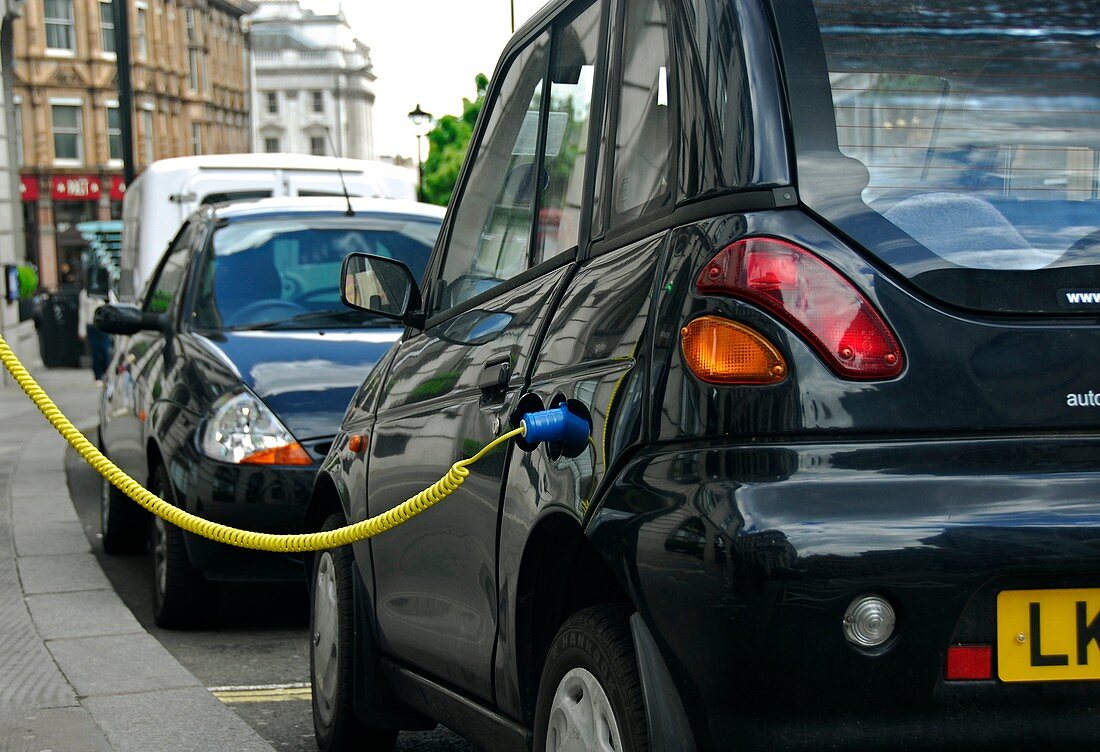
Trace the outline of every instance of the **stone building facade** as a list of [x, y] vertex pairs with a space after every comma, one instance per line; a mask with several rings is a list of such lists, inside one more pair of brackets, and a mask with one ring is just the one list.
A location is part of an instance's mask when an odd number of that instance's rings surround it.
[[[15, 122], [11, 97], [13, 46], [13, 24], [23, 4], [8, 0], [0, 0], [0, 270], [22, 261], [22, 254], [17, 250], [21, 245], [21, 214], [19, 208], [17, 172], [15, 168], [16, 150], [12, 136]], [[7, 280], [0, 280], [0, 332], [14, 346], [13, 330], [18, 323], [16, 304], [7, 299]]]
[[121, 217], [122, 194], [122, 142], [118, 104], [118, 84], [112, 2], [128, 2], [134, 107], [133, 121], [135, 169], [139, 172], [155, 160], [197, 154], [249, 151], [250, 62], [242, 18], [256, 7], [247, 0], [30, 0], [14, 26], [15, 57], [14, 76], [15, 123], [27, 258], [38, 264], [43, 285], [50, 289], [73, 283], [83, 242], [75, 228], [77, 222]]
[[342, 11], [318, 13], [301, 6], [299, 0], [258, 0], [258, 8], [250, 18], [254, 62], [253, 137], [255, 151], [333, 155], [333, 148], [339, 156], [363, 159], [374, 159], [373, 127], [374, 75], [368, 47], [354, 35]]

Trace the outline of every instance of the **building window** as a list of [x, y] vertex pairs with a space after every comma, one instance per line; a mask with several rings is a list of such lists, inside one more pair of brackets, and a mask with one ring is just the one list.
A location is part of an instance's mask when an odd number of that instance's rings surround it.
[[21, 99], [13, 100], [14, 108], [14, 133], [16, 153], [16, 166], [22, 167], [24, 163], [22, 116]]
[[264, 151], [267, 153], [278, 153], [280, 150], [280, 140], [276, 137], [264, 137]]
[[101, 52], [113, 54], [117, 52], [115, 41], [114, 13], [113, 0], [100, 0], [99, 8], [100, 14], [101, 40]]
[[47, 49], [75, 53], [74, 13], [72, 0], [45, 0], [45, 11], [44, 16], [46, 35], [46, 45]]
[[325, 148], [324, 138], [320, 136], [310, 136], [310, 151], [311, 155], [322, 156], [326, 155]]
[[192, 124], [192, 148], [193, 154], [197, 156], [202, 154], [202, 141], [201, 124]]
[[79, 163], [83, 161], [82, 142], [82, 122], [81, 105], [75, 104], [51, 104], [52, 129], [54, 144], [54, 160]]
[[145, 7], [138, 5], [136, 9], [136, 55], [139, 60], [145, 60], [147, 57], [147, 11]]
[[324, 113], [324, 106], [323, 93], [320, 91], [312, 91], [312, 111], [315, 113]]
[[154, 120], [152, 111], [148, 110], [142, 110], [142, 125], [145, 137], [145, 151], [144, 156], [146, 165], [152, 164], [155, 160], [154, 135]]
[[117, 104], [108, 104], [106, 111], [107, 133], [109, 149], [109, 159], [113, 161], [119, 161], [123, 159], [121, 123], [120, 112]]
[[197, 35], [194, 9], [190, 7], [184, 9], [185, 15], [186, 38], [188, 43], [195, 43], [197, 40]]
[[200, 85], [199, 62], [199, 50], [194, 48], [188, 49], [189, 79], [189, 87], [191, 91], [199, 91]]
[[278, 114], [279, 110], [278, 101], [278, 96], [276, 92], [265, 92], [266, 112], [273, 115]]

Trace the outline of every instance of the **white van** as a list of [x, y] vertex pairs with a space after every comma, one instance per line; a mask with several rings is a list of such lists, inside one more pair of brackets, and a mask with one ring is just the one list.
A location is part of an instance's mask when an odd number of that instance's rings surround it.
[[380, 162], [298, 154], [263, 154], [217, 155], [175, 158], [154, 162], [128, 188], [124, 197], [121, 266], [118, 295], [123, 300], [132, 300], [141, 290], [169, 242], [184, 221], [199, 205], [280, 196], [343, 196], [337, 166], [341, 170], [349, 195], [416, 200], [416, 171]]

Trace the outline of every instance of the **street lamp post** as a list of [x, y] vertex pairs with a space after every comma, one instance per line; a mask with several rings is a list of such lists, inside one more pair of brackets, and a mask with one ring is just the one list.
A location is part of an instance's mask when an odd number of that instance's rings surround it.
[[418, 102], [415, 109], [408, 113], [408, 118], [416, 130], [417, 144], [418, 199], [424, 201], [423, 167], [423, 163], [421, 143], [422, 139], [425, 134], [425, 126], [430, 123], [432, 117], [431, 113], [424, 111]]

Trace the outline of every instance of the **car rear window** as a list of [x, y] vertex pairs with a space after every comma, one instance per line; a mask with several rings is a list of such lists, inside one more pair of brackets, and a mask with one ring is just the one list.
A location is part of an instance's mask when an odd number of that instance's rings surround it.
[[[1100, 6], [1092, 0], [1010, 0], [958, 2], [951, 0], [813, 0], [825, 69], [818, 80], [829, 89], [835, 126], [835, 154], [797, 154], [803, 201], [933, 295], [964, 307], [1004, 312], [1095, 312], [1100, 303]], [[807, 121], [804, 107], [796, 128], [823, 128]]]

